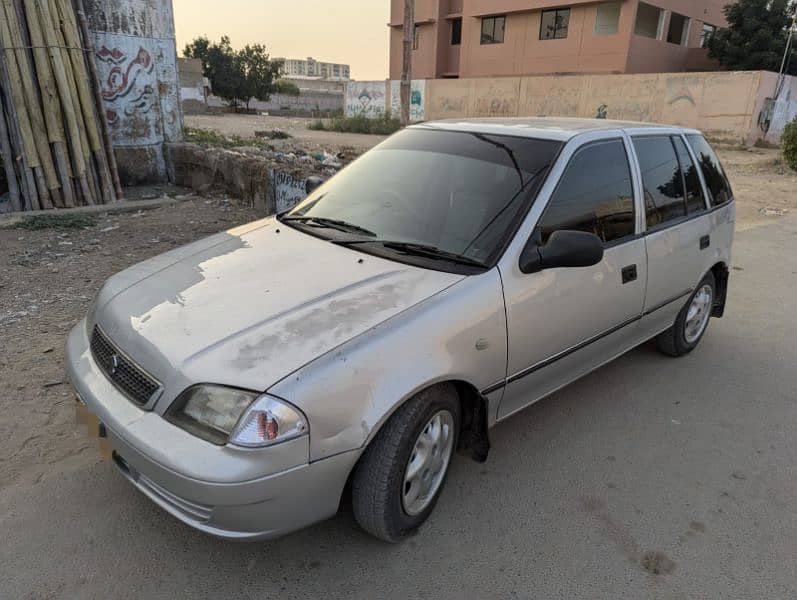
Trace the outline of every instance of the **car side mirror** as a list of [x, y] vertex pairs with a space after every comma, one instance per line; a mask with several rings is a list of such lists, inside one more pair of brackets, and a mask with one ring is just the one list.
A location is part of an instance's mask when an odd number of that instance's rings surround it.
[[555, 268], [568, 268], [589, 267], [598, 264], [603, 260], [604, 252], [603, 243], [599, 237], [590, 233], [578, 231], [563, 230], [554, 232], [544, 246], [540, 244], [538, 235], [533, 236], [522, 253], [520, 261], [520, 268], [523, 273], [528, 274]]
[[325, 182], [322, 178], [318, 176], [312, 176], [308, 177], [305, 183], [305, 188], [307, 195], [311, 194], [315, 190], [321, 186]]

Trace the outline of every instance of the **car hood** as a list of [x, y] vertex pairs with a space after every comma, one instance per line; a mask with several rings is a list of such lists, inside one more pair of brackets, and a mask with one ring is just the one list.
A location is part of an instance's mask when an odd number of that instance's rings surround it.
[[309, 362], [461, 280], [462, 276], [414, 267], [365, 254], [324, 241], [283, 225], [272, 218], [215, 236], [140, 264], [109, 280], [96, 301], [88, 326], [98, 324], [116, 347], [164, 385], [164, 397], [173, 397], [189, 384], [216, 383], [263, 391]]

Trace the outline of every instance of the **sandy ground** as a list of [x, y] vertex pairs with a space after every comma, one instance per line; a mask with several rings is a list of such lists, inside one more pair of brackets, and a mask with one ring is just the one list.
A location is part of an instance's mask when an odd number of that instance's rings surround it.
[[235, 135], [245, 138], [254, 138], [254, 131], [280, 129], [292, 136], [307, 149], [307, 145], [319, 147], [338, 146], [346, 146], [364, 149], [368, 149], [383, 140], [384, 136], [376, 136], [360, 134], [344, 134], [329, 132], [308, 130], [307, 126], [314, 120], [303, 118], [292, 118], [265, 116], [226, 114], [222, 115], [187, 115], [184, 120], [187, 127], [202, 129], [211, 129], [225, 135]]

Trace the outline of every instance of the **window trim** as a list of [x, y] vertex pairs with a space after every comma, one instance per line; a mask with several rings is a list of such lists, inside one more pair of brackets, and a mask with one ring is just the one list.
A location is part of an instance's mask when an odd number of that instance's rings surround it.
[[[506, 14], [498, 14], [500, 15], [484, 16], [482, 17], [480, 23], [480, 45], [493, 45], [505, 43], [506, 34], [507, 16]], [[485, 41], [484, 36], [484, 23], [489, 20], [493, 21], [492, 37], [493, 41]], [[495, 25], [498, 19], [503, 19], [504, 24], [503, 35], [500, 41], [495, 41]]]
[[638, 229], [640, 204], [637, 200], [637, 192], [634, 175], [635, 169], [624, 135], [609, 137], [588, 141], [574, 149], [570, 155], [559, 176], [556, 185], [548, 197], [545, 207], [538, 218], [532, 231], [532, 237], [539, 231], [540, 225], [549, 211], [552, 203], [560, 189], [565, 176], [574, 160], [581, 152], [594, 145], [616, 142], [620, 142], [626, 155], [632, 192], [632, 204], [634, 212], [633, 218], [634, 230], [631, 234], [606, 242], [602, 240], [604, 249], [610, 249], [638, 239], [640, 233]]
[[[664, 41], [672, 45], [683, 47], [688, 47], [692, 26], [693, 18], [671, 10], [670, 13], [669, 18], [667, 35], [664, 37]], [[674, 15], [684, 19], [681, 32], [681, 40], [677, 43], [669, 40], [672, 29], [672, 19]]]
[[[568, 39], [569, 35], [569, 25], [571, 13], [570, 7], [563, 8], [545, 9], [541, 11], [539, 39], [541, 41], [546, 41]], [[568, 12], [568, 24], [566, 28], [568, 34], [563, 37], [557, 37], [556, 19], [560, 12]], [[543, 37], [543, 25], [544, 17], [546, 13], [554, 13], [554, 37]]]
[[[664, 23], [666, 19], [666, 9], [663, 8], [644, 0], [642, 0], [637, 5], [637, 10], [635, 15], [634, 24], [632, 31], [633, 34], [647, 39], [653, 39], [661, 42], [664, 35]], [[637, 28], [639, 16], [639, 9], [642, 4], [649, 6], [658, 10], [659, 14], [656, 37], [652, 38], [637, 32]]]

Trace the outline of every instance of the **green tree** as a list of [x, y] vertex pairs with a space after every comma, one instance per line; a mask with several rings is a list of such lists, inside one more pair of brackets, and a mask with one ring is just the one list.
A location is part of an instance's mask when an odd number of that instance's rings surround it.
[[[789, 0], [740, 0], [725, 7], [724, 11], [729, 27], [715, 31], [708, 43], [710, 57], [719, 60], [721, 65], [734, 70], [760, 70], [779, 71], [782, 63], [794, 9], [793, 1]], [[797, 74], [797, 50], [792, 49], [788, 74]]]
[[300, 96], [300, 88], [294, 83], [290, 81], [284, 80], [277, 80], [275, 86], [276, 84], [276, 89], [275, 93], [296, 97]]
[[280, 76], [283, 65], [281, 61], [271, 61], [263, 45], [248, 45], [240, 51], [234, 50], [229, 37], [223, 36], [218, 43], [212, 42], [206, 37], [199, 37], [185, 47], [183, 53], [185, 57], [198, 59], [202, 62], [204, 76], [209, 78], [214, 93], [235, 108], [242, 104], [248, 109], [252, 98], [267, 101], [272, 93], [276, 90], [275, 81]]

